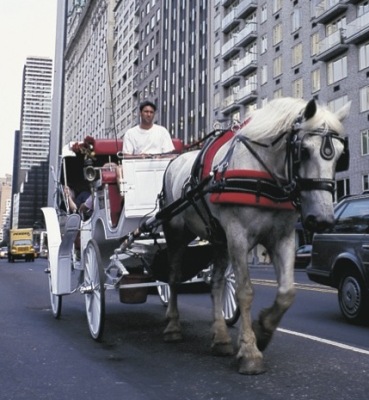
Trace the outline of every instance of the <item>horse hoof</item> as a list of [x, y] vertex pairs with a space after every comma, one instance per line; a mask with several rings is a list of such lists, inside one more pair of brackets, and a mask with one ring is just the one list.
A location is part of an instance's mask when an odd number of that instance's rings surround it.
[[234, 354], [234, 351], [232, 343], [216, 343], [212, 344], [212, 353], [217, 356], [229, 356]]
[[255, 375], [262, 374], [266, 372], [266, 368], [264, 367], [264, 363], [262, 359], [252, 359], [254, 360], [241, 359], [239, 363], [239, 367], [238, 371], [240, 374], [249, 375]]
[[273, 334], [274, 333], [266, 330], [265, 330], [258, 320], [254, 321], [253, 320], [252, 326], [257, 342], [257, 346], [260, 351], [262, 351], [266, 349], [272, 338]]
[[169, 343], [175, 343], [183, 341], [183, 337], [181, 333], [179, 332], [167, 332], [169, 333], [164, 333], [164, 342]]

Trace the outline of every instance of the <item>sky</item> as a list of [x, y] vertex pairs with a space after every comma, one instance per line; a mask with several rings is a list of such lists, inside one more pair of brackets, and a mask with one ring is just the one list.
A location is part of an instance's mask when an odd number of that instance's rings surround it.
[[28, 56], [37, 56], [54, 58], [55, 51], [56, 18], [57, 0], [0, 0], [0, 52], [1, 56], [0, 67], [0, 177], [5, 177], [5, 174], [12, 174], [13, 166], [14, 132], [20, 128], [21, 99], [22, 77], [24, 65]]

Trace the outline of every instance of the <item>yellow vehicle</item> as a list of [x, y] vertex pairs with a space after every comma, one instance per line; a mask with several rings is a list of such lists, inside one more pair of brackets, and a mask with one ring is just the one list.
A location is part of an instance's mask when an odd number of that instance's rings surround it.
[[24, 228], [22, 229], [10, 229], [10, 244], [8, 252], [8, 261], [13, 262], [17, 259], [23, 259], [27, 262], [28, 260], [33, 262], [36, 254], [35, 249], [33, 243], [33, 228]]

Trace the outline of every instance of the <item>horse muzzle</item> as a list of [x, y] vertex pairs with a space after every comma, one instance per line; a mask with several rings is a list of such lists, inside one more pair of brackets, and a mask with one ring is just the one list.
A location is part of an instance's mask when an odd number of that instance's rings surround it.
[[324, 231], [334, 226], [334, 219], [333, 215], [330, 217], [325, 216], [324, 218], [320, 218], [315, 215], [311, 214], [304, 218], [303, 217], [302, 223], [305, 229], [306, 229], [312, 232], [316, 232], [319, 233]]

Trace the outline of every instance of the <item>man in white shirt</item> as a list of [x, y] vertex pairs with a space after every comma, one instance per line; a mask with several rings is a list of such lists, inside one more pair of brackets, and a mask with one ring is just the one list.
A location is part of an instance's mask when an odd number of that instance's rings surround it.
[[145, 155], [169, 153], [174, 151], [173, 143], [170, 135], [166, 128], [153, 123], [156, 110], [156, 105], [149, 101], [145, 101], [140, 104], [140, 124], [127, 130], [123, 138], [123, 153], [133, 155]]

